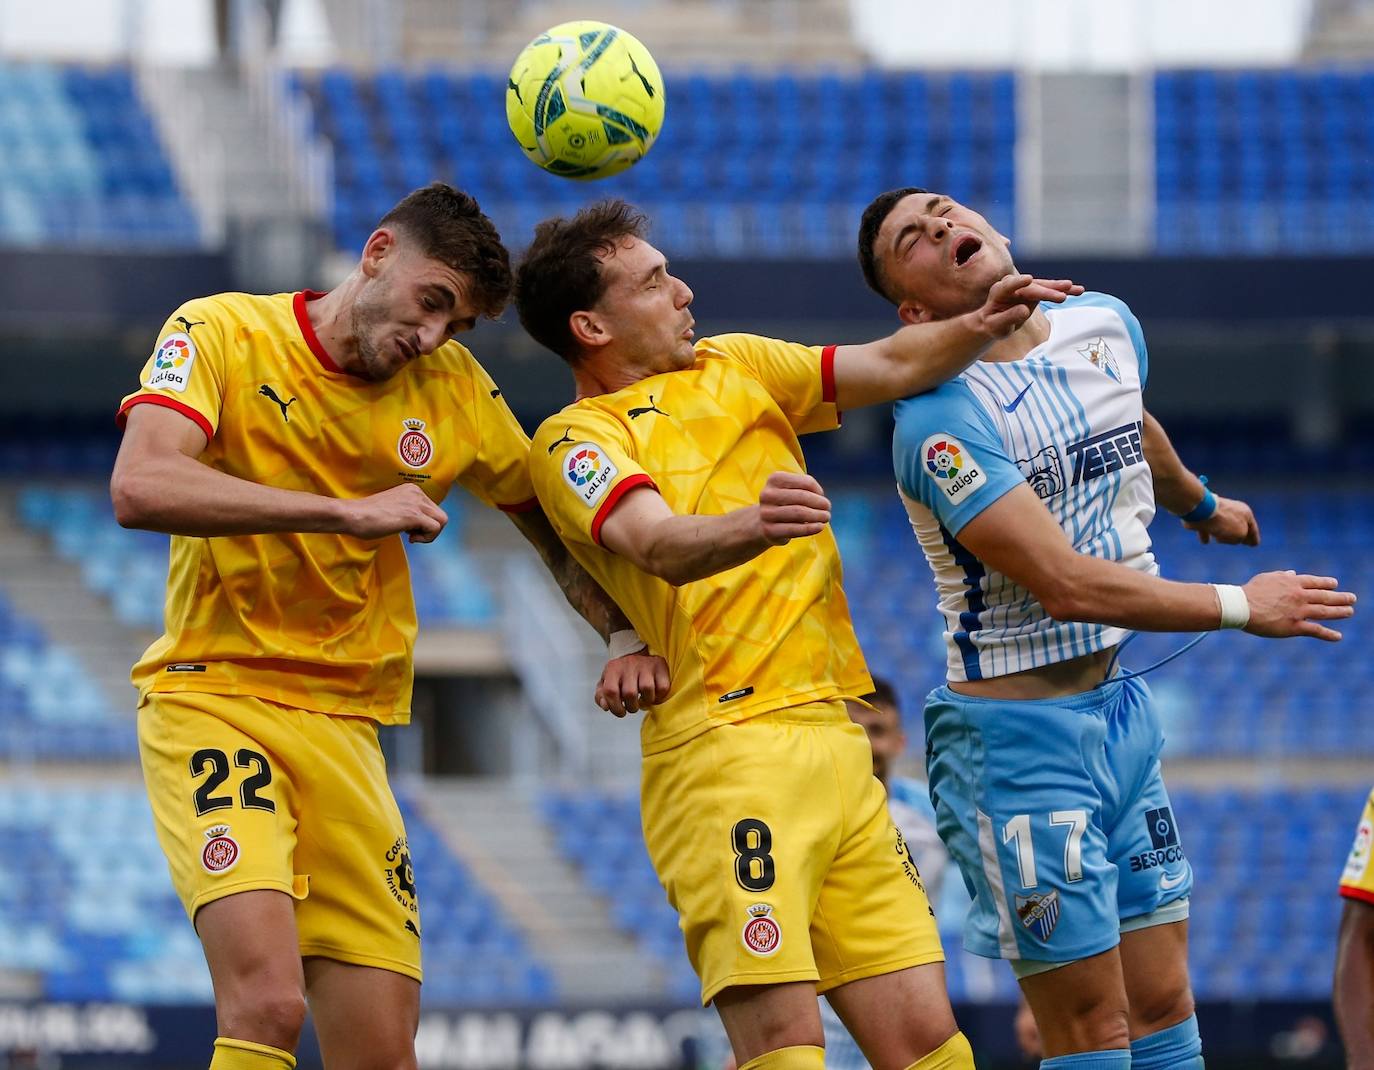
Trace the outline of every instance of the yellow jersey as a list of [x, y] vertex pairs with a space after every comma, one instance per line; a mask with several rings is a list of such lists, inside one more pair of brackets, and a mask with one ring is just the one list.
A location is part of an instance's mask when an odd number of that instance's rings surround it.
[[805, 471], [798, 434], [838, 427], [833, 376], [834, 347], [819, 349], [745, 334], [699, 340], [692, 367], [650, 377], [616, 392], [579, 400], [543, 422], [531, 446], [530, 465], [537, 497], [572, 554], [620, 606], [652, 651], [666, 657], [673, 677], [670, 698], [648, 712], [641, 728], [646, 755], [669, 749], [713, 727], [802, 703], [871, 691], [872, 684], [854, 634], [841, 581], [841, 563], [832, 530], [769, 549], [740, 566], [676, 588], [601, 546], [600, 526], [623, 495], [637, 486], [655, 487], [676, 514], [714, 515], [753, 505], [772, 471]]
[[[197, 423], [210, 441], [199, 462], [253, 483], [338, 498], [359, 498], [411, 481], [438, 503], [456, 481], [487, 504], [514, 511], [536, 507], [527, 467], [528, 439], [486, 372], [467, 349], [453, 340], [385, 382], [372, 383], [342, 372], [319, 343], [306, 312], [307, 302], [322, 295], [307, 292], [264, 296], [230, 293], [187, 302], [168, 320], [142, 373], [140, 389], [123, 399], [117, 418], [122, 427], [130, 408], [145, 403], [169, 407]], [[417, 625], [406, 555], [400, 534], [372, 541], [336, 534], [278, 533], [212, 538], [172, 536], [164, 634], [150, 646], [131, 673], [140, 693], [181, 691], [249, 695], [299, 709], [400, 723], [408, 720], [413, 678], [411, 656]]]
[[1355, 838], [1340, 879], [1339, 891], [1342, 896], [1374, 903], [1374, 791], [1370, 792], [1358, 825]]

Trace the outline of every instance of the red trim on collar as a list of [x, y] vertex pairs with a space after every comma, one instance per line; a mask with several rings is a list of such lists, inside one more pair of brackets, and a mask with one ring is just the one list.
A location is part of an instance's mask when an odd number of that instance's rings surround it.
[[293, 298], [293, 309], [300, 331], [309, 349], [326, 371], [337, 374], [347, 374], [333, 360], [320, 342], [307, 314], [306, 306], [307, 302], [323, 297], [326, 293], [310, 290], [305, 290], [295, 294]]

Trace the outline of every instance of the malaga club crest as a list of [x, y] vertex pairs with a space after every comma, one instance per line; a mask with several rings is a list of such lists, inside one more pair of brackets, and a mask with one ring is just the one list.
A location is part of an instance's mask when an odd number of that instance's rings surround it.
[[1060, 916], [1060, 898], [1058, 890], [1054, 889], [1046, 893], [1032, 893], [1029, 897], [1015, 896], [1016, 913], [1022, 924], [1042, 942], [1048, 941], [1056, 927]]
[[426, 466], [432, 458], [434, 450], [432, 440], [424, 431], [425, 422], [414, 417], [403, 420], [404, 430], [397, 443], [398, 454], [403, 463], [412, 468], [421, 468]]

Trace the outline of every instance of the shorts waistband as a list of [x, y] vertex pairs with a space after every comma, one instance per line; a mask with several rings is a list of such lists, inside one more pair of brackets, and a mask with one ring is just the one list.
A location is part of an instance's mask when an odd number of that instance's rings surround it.
[[1009, 705], [1080, 710], [1092, 709], [1116, 699], [1123, 689], [1138, 689], [1144, 686], [1131, 677], [1122, 679], [1112, 678], [1089, 690], [1068, 695], [1035, 699], [1007, 698], [968, 695], [953, 691], [947, 684], [935, 689], [928, 695], [928, 700], [968, 706], [1005, 706]]
[[761, 723], [807, 725], [844, 724], [852, 723], [843, 700], [838, 698], [820, 700], [758, 713], [747, 719], [736, 723], [741, 726]]

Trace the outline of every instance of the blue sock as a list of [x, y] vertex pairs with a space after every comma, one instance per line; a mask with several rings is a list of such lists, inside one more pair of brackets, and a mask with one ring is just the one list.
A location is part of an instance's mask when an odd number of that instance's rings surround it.
[[1196, 1015], [1192, 1015], [1184, 1021], [1166, 1029], [1137, 1039], [1131, 1045], [1133, 1070], [1203, 1070], [1204, 1062], [1201, 1055], [1202, 1047]]
[[1041, 1070], [1132, 1070], [1132, 1052], [1128, 1049], [1114, 1049], [1103, 1051], [1072, 1054], [1043, 1060], [1040, 1065]]

